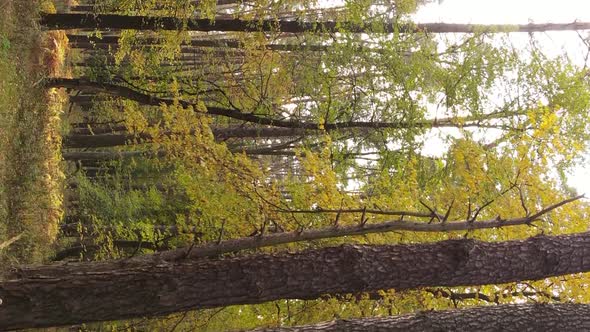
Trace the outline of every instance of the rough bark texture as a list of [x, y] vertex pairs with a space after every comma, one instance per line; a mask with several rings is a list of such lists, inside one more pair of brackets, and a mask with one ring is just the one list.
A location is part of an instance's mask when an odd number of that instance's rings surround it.
[[436, 311], [426, 311], [415, 314], [391, 317], [340, 320], [312, 325], [286, 328], [258, 329], [254, 331], [277, 332], [336, 331], [348, 331], [431, 332], [454, 331], [471, 332], [504, 332], [508, 331], [521, 332], [525, 331], [538, 332], [548, 331], [573, 332], [590, 331], [590, 305], [582, 304], [514, 304], [508, 305], [477, 307], [458, 310]]
[[230, 257], [210, 259], [184, 259], [178, 256], [168, 257], [165, 252], [125, 260], [23, 267], [6, 275], [0, 285], [0, 329], [11, 329], [47, 326], [165, 314], [182, 310], [264, 302], [279, 299], [313, 299], [325, 294], [350, 293], [383, 289], [407, 289], [428, 286], [457, 286], [502, 283], [590, 271], [590, 233], [554, 237], [540, 236], [521, 241], [490, 243], [466, 239], [446, 241], [430, 244], [366, 246], [349, 245], [311, 250], [295, 253], [264, 254], [240, 257]]
[[[49, 29], [125, 29], [148, 30], [182, 30], [185, 25], [188, 31], [241, 31], [245, 32], [266, 31], [277, 31], [290, 33], [317, 32], [335, 33], [343, 30], [358, 33], [365, 33], [373, 31], [371, 24], [359, 24], [342, 21], [305, 22], [282, 20], [256, 20], [218, 19], [214, 21], [207, 19], [194, 19], [184, 20], [173, 17], [134, 16], [103, 14], [87, 14], [64, 13], [60, 14], [42, 14], [40, 24]], [[590, 22], [574, 22], [565, 24], [553, 24], [549, 23], [539, 24], [513, 25], [481, 25], [436, 23], [408, 24], [385, 23], [380, 31], [386, 33], [400, 32], [411, 33], [426, 31], [432, 33], [472, 33], [477, 31], [486, 32], [502, 32], [506, 31], [525, 32], [559, 31], [568, 30], [582, 30], [590, 28]]]

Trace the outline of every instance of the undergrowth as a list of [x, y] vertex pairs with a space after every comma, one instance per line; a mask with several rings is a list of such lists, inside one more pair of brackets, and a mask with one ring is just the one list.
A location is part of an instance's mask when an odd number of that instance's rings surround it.
[[41, 262], [51, 254], [51, 247], [57, 235], [57, 226], [62, 214], [62, 201], [63, 175], [60, 169], [60, 153], [61, 139], [58, 132], [60, 117], [67, 95], [56, 90], [44, 90], [42, 82], [43, 77], [55, 75], [67, 75], [67, 69], [63, 67], [68, 41], [63, 32], [41, 32], [36, 22], [40, 10], [51, 11], [53, 7], [52, 1], [32, 0], [0, 0], [0, 266], [5, 267], [20, 264]]

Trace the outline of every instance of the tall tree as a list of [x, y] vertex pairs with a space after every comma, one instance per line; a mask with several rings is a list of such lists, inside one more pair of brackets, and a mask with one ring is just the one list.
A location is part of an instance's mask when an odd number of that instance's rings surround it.
[[142, 16], [135, 16], [104, 14], [89, 14], [69, 13], [67, 14], [45, 14], [41, 16], [40, 24], [50, 29], [124, 29], [147, 30], [179, 30], [186, 29], [190, 31], [216, 31], [239, 32], [274, 31], [291, 33], [318, 32], [333, 33], [343, 31], [358, 33], [375, 32], [383, 32], [387, 33], [402, 32], [412, 33], [417, 32], [444, 33], [504, 32], [536, 32], [590, 29], [590, 22], [577, 22], [561, 24], [552, 23], [517, 25], [486, 25], [433, 23], [407, 24], [385, 23], [380, 27], [370, 24], [356, 23], [344, 21], [334, 21], [302, 22], [294, 20], [286, 21], [260, 20], [218, 19], [214, 21], [207, 19], [181, 19], [174, 17]]
[[448, 331], [483, 332], [508, 331], [514, 332], [523, 331], [565, 331], [572, 332], [590, 329], [590, 306], [583, 304], [544, 304], [520, 304], [493, 306], [477, 307], [457, 310], [439, 311], [426, 311], [413, 314], [400, 316], [357, 319], [344, 319], [304, 326], [258, 329], [254, 331], [277, 332], [335, 331], [394, 331], [423, 332]]
[[0, 297], [3, 301], [0, 311], [0, 329], [12, 329], [61, 325], [92, 321], [111, 320], [150, 315], [159, 315], [183, 310], [262, 302], [277, 299], [313, 299], [325, 294], [351, 293], [393, 288], [399, 290], [428, 286], [482, 285], [523, 280], [533, 280], [554, 276], [590, 271], [587, 249], [590, 244], [590, 233], [553, 236], [538, 236], [525, 240], [492, 243], [466, 239], [427, 244], [367, 246], [348, 245], [309, 250], [296, 253], [264, 254], [248, 256], [201, 259], [192, 259], [197, 253], [192, 252], [190, 247], [180, 252], [169, 252], [114, 261], [22, 267], [6, 275], [0, 285]]
[[[98, 239], [79, 242], [95, 249], [98, 243], [113, 250], [96, 258], [132, 256], [145, 249], [142, 243], [158, 244], [154, 229], [190, 229], [206, 240], [221, 244], [202, 247], [190, 244], [202, 240], [178, 234], [175, 245], [190, 246], [141, 259], [65, 266], [74, 276], [63, 276], [65, 269], [12, 275], [12, 289], [44, 289], [32, 302], [66, 309], [55, 320], [67, 315], [79, 321], [154, 315], [190, 308], [259, 302], [280, 297], [311, 298], [321, 293], [374, 290], [387, 286], [400, 289], [422, 285], [458, 285], [493, 283], [567, 273], [561, 256], [544, 246], [553, 239], [539, 237], [521, 243], [523, 248], [499, 243], [496, 246], [468, 240], [402, 247], [344, 246], [296, 253], [196, 261], [195, 257], [222, 255], [235, 250], [313, 239], [314, 243], [300, 247], [331, 246], [342, 243], [426, 243], [460, 236], [495, 241], [524, 238], [538, 233], [580, 232], [588, 210], [567, 207], [530, 227], [530, 212], [564, 198], [568, 190], [547, 174], [551, 162], [570, 162], [588, 139], [587, 109], [590, 103], [585, 70], [578, 70], [564, 59], [547, 59], [536, 49], [522, 56], [495, 40], [506, 35], [472, 34], [476, 29], [482, 32], [508, 31], [509, 26], [428, 26], [469, 33], [443, 46], [431, 34], [418, 32], [426, 26], [390, 23], [404, 21], [390, 11], [380, 18], [370, 18], [360, 8], [343, 16], [322, 13], [284, 18], [283, 12], [269, 15], [266, 9], [240, 16], [243, 20], [218, 19], [216, 24], [190, 18], [210, 18], [192, 7], [180, 8], [180, 1], [162, 1], [157, 4], [120, 1], [115, 11], [130, 15], [44, 16], [41, 22], [52, 24], [60, 19], [71, 26], [101, 27], [101, 23], [152, 30], [161, 23], [164, 29], [181, 31], [123, 31], [108, 40], [118, 42], [116, 54], [105, 54], [94, 66], [84, 66], [87, 79], [51, 79], [47, 86], [61, 86], [122, 97], [116, 100], [118, 114], [112, 116], [124, 120], [129, 135], [151, 139], [144, 147], [152, 157], [123, 161], [132, 174], [158, 177], [151, 184], [117, 174], [78, 182], [80, 216], [90, 216], [90, 230], [104, 230]], [[238, 151], [214, 142], [213, 123], [224, 126], [252, 122], [254, 130], [284, 130], [307, 135], [295, 145], [276, 137], [261, 138], [266, 154], [289, 145], [289, 155], [247, 159], [242, 152], [253, 140], [242, 140]], [[433, 128], [452, 128], [460, 134], [451, 140], [444, 157], [424, 157], [420, 152], [422, 136]], [[385, 223], [386, 214], [371, 214], [395, 209], [427, 211], [431, 224], [407, 220]], [[98, 291], [74, 278], [82, 275], [104, 290], [103, 299], [113, 297], [120, 317], [94, 301]], [[113, 154], [106, 151], [64, 154], [68, 158], [109, 159]], [[550, 294], [568, 289], [561, 279], [554, 284], [542, 281], [534, 286]], [[328, 240], [323, 237], [355, 235], [393, 228], [407, 231]], [[79, 303], [52, 303], [48, 293], [54, 293], [58, 302], [81, 293]], [[465, 230], [465, 234], [425, 234], [418, 230]], [[225, 30], [222, 34], [188, 34], [185, 29]], [[399, 271], [407, 271], [413, 285], [389, 281], [399, 279]], [[511, 29], [538, 30], [565, 26], [528, 25]], [[59, 287], [35, 284], [42, 281], [40, 275], [58, 282]], [[222, 292], [207, 297], [201, 293], [224, 285]], [[430, 307], [415, 294], [412, 307]], [[217, 39], [228, 38], [230, 47], [219, 50]], [[134, 282], [144, 287], [131, 288], [124, 294], [123, 284]], [[301, 274], [319, 271], [317, 279], [308, 280]], [[476, 230], [496, 225], [515, 225], [494, 230]], [[406, 259], [423, 257], [431, 266]], [[122, 286], [114, 286], [106, 280], [110, 274]], [[129, 250], [116, 250], [117, 244], [136, 247]], [[145, 232], [126, 232], [141, 224]], [[156, 295], [146, 295], [150, 287], [159, 289]], [[393, 264], [384, 251], [394, 250]], [[225, 278], [218, 283], [212, 268]], [[522, 210], [529, 217], [513, 219]], [[526, 259], [525, 271], [515, 271]], [[350, 195], [349, 187], [357, 188], [358, 195]], [[9, 303], [25, 303], [15, 296]], [[97, 53], [84, 61], [99, 60]], [[117, 152], [117, 155], [133, 155], [135, 152]], [[114, 19], [128, 19], [124, 23], [113, 23]], [[523, 260], [512, 255], [523, 251]]]

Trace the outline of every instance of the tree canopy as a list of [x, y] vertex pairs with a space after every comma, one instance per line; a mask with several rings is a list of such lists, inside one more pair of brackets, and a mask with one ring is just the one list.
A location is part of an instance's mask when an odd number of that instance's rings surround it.
[[[61, 118], [69, 128], [64, 134], [62, 155], [68, 168], [66, 213], [55, 249], [46, 259], [59, 262], [38, 267], [22, 266], [0, 278], [0, 318], [30, 312], [3, 327], [18, 328], [115, 320], [102, 326], [132, 328], [140, 316], [162, 316], [140, 323], [155, 327], [213, 330], [304, 325], [335, 319], [361, 318], [500, 303], [497, 310], [527, 302], [588, 302], [588, 265], [584, 257], [589, 204], [568, 184], [566, 174], [583, 160], [590, 136], [590, 81], [587, 68], [564, 55], [548, 56], [533, 31], [587, 29], [586, 24], [530, 24], [521, 26], [425, 24], [413, 23], [410, 16], [424, 1], [400, 0], [391, 2], [349, 1], [331, 7], [316, 1], [96, 1], [55, 14], [40, 14], [40, 24], [47, 29], [69, 29], [73, 75], [47, 77], [38, 83], [47, 89], [67, 88], [72, 110]], [[102, 294], [120, 309], [118, 317], [89, 299]], [[514, 43], [511, 33], [529, 32], [527, 43]], [[63, 308], [60, 316], [45, 308]]]

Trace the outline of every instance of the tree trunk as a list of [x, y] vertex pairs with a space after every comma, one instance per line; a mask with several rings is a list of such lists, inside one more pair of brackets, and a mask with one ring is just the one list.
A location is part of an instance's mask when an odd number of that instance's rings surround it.
[[[300, 128], [258, 127], [233, 126], [225, 128], [212, 128], [212, 132], [216, 140], [224, 140], [232, 138], [279, 138], [286, 137], [305, 136], [321, 134], [321, 131], [315, 130], [308, 130]], [[148, 134], [144, 133], [131, 134], [126, 132], [118, 133], [106, 133], [94, 135], [87, 132], [90, 130], [84, 130], [85, 134], [76, 133], [70, 134], [64, 137], [64, 147], [71, 148], [90, 148], [107, 147], [124, 146], [129, 142], [137, 139], [142, 140], [151, 140], [152, 136]], [[168, 130], [162, 132], [162, 135], [169, 136], [172, 132]], [[368, 132], [370, 130], [358, 130], [359, 134]]]
[[[79, 258], [82, 253], [92, 253], [97, 251], [102, 246], [91, 242], [93, 240], [87, 240], [89, 241], [75, 243], [67, 248], [56, 253], [52, 260], [55, 261], [59, 261], [71, 257], [77, 257]], [[156, 251], [165, 250], [170, 248], [153, 242], [145, 241], [123, 240], [112, 240], [110, 245], [119, 249], [129, 249], [137, 251], [141, 249], [146, 249]]]
[[315, 299], [324, 294], [352, 293], [394, 288], [399, 290], [430, 286], [455, 286], [480, 285], [542, 279], [548, 277], [590, 271], [590, 233], [549, 237], [539, 236], [525, 240], [490, 243], [467, 239], [426, 244], [369, 246], [349, 245], [309, 250], [296, 253], [261, 254], [248, 256], [194, 259], [190, 247], [180, 255], [176, 252], [165, 252], [122, 260], [23, 267], [7, 273], [0, 285], [0, 329], [13, 329], [72, 324], [91, 321], [116, 320], [135, 317], [159, 315], [186, 310], [242, 304], [253, 304], [279, 299]]
[[[50, 14], [46, 13], [41, 15], [40, 24], [48, 29], [124, 29], [147, 30], [182, 30], [210, 32], [210, 31], [239, 32], [275, 31], [290, 33], [319, 32], [336, 33], [343, 30], [358, 33], [368, 33], [374, 30], [370, 24], [359, 24], [343, 21], [306, 22], [282, 20], [256, 20], [218, 19], [214, 21], [207, 19], [193, 19], [185, 20], [173, 17], [139, 16], [114, 15], [110, 14], [78, 14], [74, 13]], [[590, 29], [590, 22], [574, 22], [563, 24], [544, 23], [540, 24], [512, 25], [484, 25], [433, 23], [407, 24], [385, 23], [379, 32], [390, 33], [398, 32], [407, 33], [425, 32], [436, 33], [508, 32], [534, 32]]]
[[74, 134], [70, 134], [64, 137], [63, 144], [64, 148], [92, 148], [107, 147], [124, 146], [128, 142], [136, 139], [143, 140], [151, 139], [151, 135], [143, 134], [129, 134], [125, 133], [121, 134], [117, 133], [103, 133], [105, 134], [92, 135]]
[[283, 332], [332, 331], [350, 331], [429, 332], [452, 331], [475, 332], [513, 332], [529, 331], [542, 332], [546, 331], [577, 332], [590, 330], [590, 305], [584, 304], [515, 304], [477, 307], [462, 309], [439, 311], [427, 311], [402, 316], [339, 320], [306, 326], [260, 329], [254, 331], [261, 332]]
[[[86, 167], [98, 167], [102, 166], [99, 162], [118, 160], [127, 160], [133, 158], [164, 158], [169, 154], [164, 150], [160, 150], [158, 151], [87, 151], [63, 152], [62, 155], [63, 160], [68, 161], [84, 161], [80, 164]], [[271, 147], [247, 149], [249, 148], [236, 147], [238, 148], [230, 148], [229, 151], [233, 153], [243, 153], [250, 156], [296, 156], [295, 152], [282, 149], [274, 149]]]
[[[490, 124], [482, 123], [483, 120], [512, 117], [523, 114], [514, 112], [510, 114], [496, 113], [478, 116], [452, 117], [418, 121], [382, 122], [376, 121], [350, 121], [320, 124], [314, 121], [305, 121], [276, 119], [269, 116], [259, 115], [249, 112], [243, 112], [237, 109], [232, 109], [214, 106], [207, 106], [207, 111], [196, 111], [210, 115], [221, 116], [259, 125], [297, 129], [335, 131], [345, 129], [369, 128], [376, 129], [387, 129], [434, 128], [466, 128], [470, 127], [504, 129], [515, 129], [501, 124]], [[51, 78], [46, 81], [46, 87], [60, 88], [67, 88], [104, 93], [132, 100], [145, 105], [158, 106], [162, 104], [171, 105], [179, 105], [186, 108], [193, 107], [198, 110], [193, 103], [185, 100], [176, 100], [149, 95], [124, 86], [114, 84], [94, 82], [84, 79]]]
[[[122, 228], [130, 232], [136, 232], [140, 233], [143, 229], [133, 227], [133, 225], [127, 226], [118, 226], [102, 225], [97, 228], [97, 227], [86, 220], [87, 218], [74, 216], [66, 216], [70, 221], [78, 219], [72, 222], [60, 225], [60, 231], [66, 236], [78, 236], [82, 233], [85, 237], [89, 237], [97, 231], [103, 231], [114, 232], [118, 229]], [[179, 227], [175, 225], [153, 225], [153, 229], [154, 233], [161, 233], [167, 236], [174, 236], [182, 234], [192, 234], [197, 237], [201, 237], [203, 233], [197, 230], [195, 226]]]
[[[92, 35], [72, 34], [67, 35], [71, 48], [97, 48], [102, 49], [106, 48], [117, 49], [120, 38], [119, 36], [105, 36], [97, 37]], [[181, 44], [185, 46], [214, 48], [233, 49], [241, 49], [246, 47], [241, 41], [229, 39], [192, 39]], [[328, 51], [329, 46], [321, 45], [316, 45], [292, 44], [268, 44], [264, 45], [265, 49], [276, 51], [290, 52], [295, 51]], [[162, 38], [152, 37], [147, 37], [139, 40], [135, 45], [144, 47], [149, 46], [156, 46], [161, 45], [165, 42]]]

